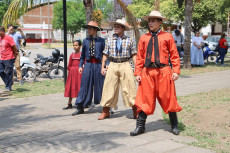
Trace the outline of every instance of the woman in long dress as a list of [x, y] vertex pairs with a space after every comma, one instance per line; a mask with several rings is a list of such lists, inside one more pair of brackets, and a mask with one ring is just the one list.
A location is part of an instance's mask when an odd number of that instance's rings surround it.
[[196, 32], [195, 35], [192, 40], [191, 55], [191, 62], [192, 66], [202, 66], [204, 65], [203, 50], [202, 52], [203, 39], [204, 38], [200, 37], [200, 33], [198, 32]]
[[75, 51], [70, 55], [68, 67], [68, 76], [66, 84], [65, 89], [64, 97], [69, 97], [68, 103], [66, 107], [63, 108], [63, 110], [70, 109], [72, 108], [72, 98], [76, 98], [80, 89], [81, 80], [82, 74], [79, 73], [79, 68], [80, 58], [81, 54], [80, 49], [82, 45], [81, 41], [79, 40], [77, 40], [73, 42], [73, 47]]

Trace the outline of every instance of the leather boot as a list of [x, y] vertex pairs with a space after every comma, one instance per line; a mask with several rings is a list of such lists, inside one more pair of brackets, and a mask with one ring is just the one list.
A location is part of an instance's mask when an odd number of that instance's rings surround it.
[[178, 121], [176, 112], [169, 112], [169, 117], [171, 125], [172, 131], [173, 134], [178, 135], [179, 135], [180, 131], [178, 128]]
[[147, 116], [143, 111], [141, 111], [138, 116], [136, 124], [136, 129], [132, 132], [130, 132], [130, 136], [136, 136], [144, 133], [145, 129], [145, 124]]
[[77, 109], [73, 114], [72, 112], [72, 116], [79, 115], [80, 114], [84, 114], [84, 109], [82, 105], [78, 105], [77, 108]]
[[137, 109], [135, 105], [133, 107], [132, 105], [133, 115], [134, 119], [137, 119]]
[[99, 116], [98, 120], [103, 120], [110, 117], [110, 111], [109, 113], [110, 107], [103, 107], [102, 113], [100, 117]]

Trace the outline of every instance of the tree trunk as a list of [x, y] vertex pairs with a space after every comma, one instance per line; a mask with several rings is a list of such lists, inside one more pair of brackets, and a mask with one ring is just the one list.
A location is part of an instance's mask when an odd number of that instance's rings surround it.
[[160, 0], [155, 0], [154, 7], [155, 5], [155, 11], [160, 11]]
[[[93, 10], [93, 0], [83, 0], [83, 3], [85, 7], [86, 11], [86, 24], [90, 23], [88, 22], [91, 21], [91, 17]], [[88, 35], [88, 33], [86, 29], [86, 38]]]
[[74, 40], [74, 33], [71, 33], [72, 39], [72, 43]]
[[191, 68], [191, 59], [190, 55], [191, 45], [191, 34], [192, 26], [191, 28], [192, 18], [192, 12], [193, 4], [193, 0], [185, 0], [185, 35], [184, 52], [184, 59], [183, 68]]

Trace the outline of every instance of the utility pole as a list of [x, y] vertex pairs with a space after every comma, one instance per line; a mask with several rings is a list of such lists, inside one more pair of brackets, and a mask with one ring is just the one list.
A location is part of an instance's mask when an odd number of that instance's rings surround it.
[[50, 0], [48, 0], [48, 42], [50, 48]]
[[67, 24], [66, 17], [67, 19], [66, 12], [66, 0], [63, 0], [63, 20], [64, 34], [64, 85], [66, 85], [67, 75]]

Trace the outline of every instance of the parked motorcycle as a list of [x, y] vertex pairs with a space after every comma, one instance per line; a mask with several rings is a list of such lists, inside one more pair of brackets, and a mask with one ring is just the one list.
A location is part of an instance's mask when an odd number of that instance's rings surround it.
[[[35, 66], [31, 64], [31, 62], [29, 58], [31, 53], [32, 52], [26, 53], [28, 52], [22, 49], [20, 49], [19, 52], [20, 54], [20, 51], [22, 56], [20, 56], [20, 64], [22, 75], [22, 79], [25, 81], [35, 81], [36, 79], [36, 77]], [[17, 77], [17, 74], [15, 66], [14, 69], [14, 76]]]
[[216, 61], [218, 57], [218, 52], [217, 54], [214, 50], [213, 52], [209, 47], [209, 44], [205, 43], [204, 44], [202, 47], [203, 52], [204, 60], [207, 60], [207, 63], [211, 62], [215, 62]]
[[40, 54], [37, 54], [37, 58], [35, 58], [35, 62], [34, 62], [36, 66], [36, 74], [37, 76], [41, 74], [42, 73], [46, 73], [50, 79], [59, 78], [63, 78], [64, 76], [64, 69], [61, 65], [60, 67], [60, 62], [63, 61], [64, 54], [60, 54], [60, 50], [56, 49], [55, 48], [52, 52], [52, 56], [46, 57]]

